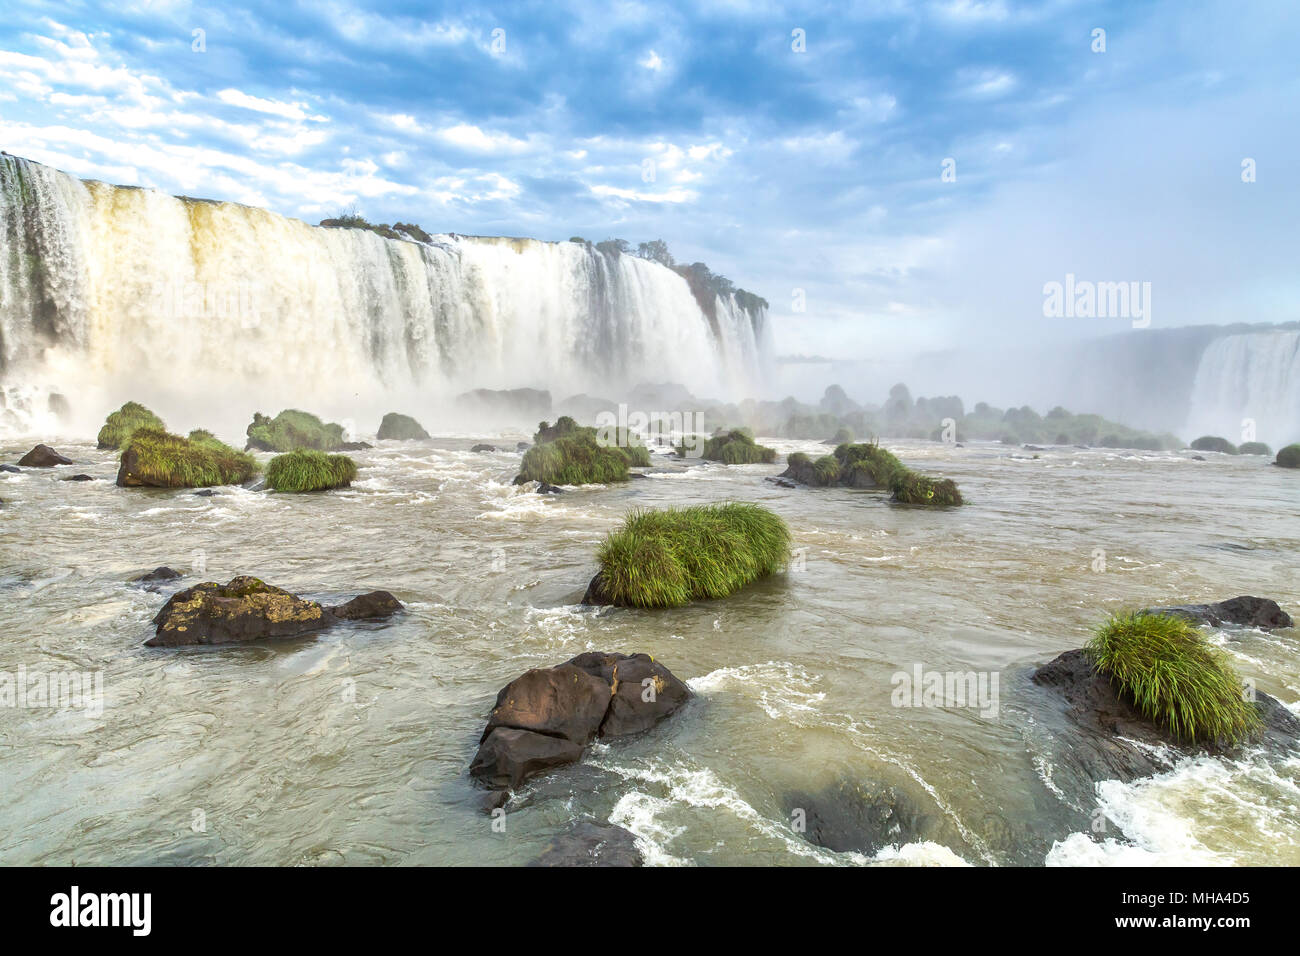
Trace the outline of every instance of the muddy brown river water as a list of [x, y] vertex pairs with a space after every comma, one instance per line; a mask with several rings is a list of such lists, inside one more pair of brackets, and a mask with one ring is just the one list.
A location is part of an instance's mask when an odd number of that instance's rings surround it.
[[[969, 504], [946, 512], [895, 505], [873, 491], [785, 489], [763, 479], [785, 466], [678, 465], [656, 458], [657, 471], [625, 485], [542, 496], [510, 485], [520, 455], [470, 453], [474, 441], [526, 438], [501, 434], [386, 443], [356, 455], [361, 479], [348, 491], [294, 497], [227, 487], [214, 497], [114, 487], [115, 457], [85, 442], [54, 442], [76, 465], [0, 476], [0, 672], [103, 672], [103, 710], [0, 707], [0, 863], [521, 864], [577, 820], [611, 821], [633, 831], [649, 864], [1300, 864], [1300, 759], [1249, 753], [1235, 760], [1198, 757], [1138, 783], [1102, 782], [1085, 801], [1058, 781], [1028, 669], [1082, 643], [1108, 611], [1258, 593], [1300, 612], [1300, 477], [1257, 458], [1050, 449], [1036, 454], [999, 445], [885, 442], [909, 466], [957, 479]], [[688, 707], [640, 738], [595, 746], [581, 765], [543, 777], [509, 805], [503, 832], [478, 810], [466, 770], [497, 689], [529, 667], [555, 664], [587, 649], [652, 653], [697, 692]], [[788, 520], [796, 549], [791, 569], [722, 600], [664, 612], [578, 607], [600, 540], [630, 508], [726, 500], [757, 500]], [[266, 646], [173, 651], [142, 646], [164, 597], [125, 582], [163, 563], [185, 571], [187, 583], [248, 573], [307, 596], [333, 599], [383, 587], [409, 607], [392, 624], [340, 626], [313, 639]], [[868, 855], [815, 847], [792, 826], [788, 795], [844, 780], [886, 785], [905, 795], [927, 825]], [[1252, 631], [1213, 632], [1243, 675], [1296, 711], [1300, 688], [1300, 634]], [[996, 708], [895, 706], [896, 674], [975, 671], [999, 679]], [[783, 452], [825, 450], [810, 442], [767, 441]], [[7, 442], [0, 458], [13, 462], [31, 446]], [[59, 482], [80, 471], [104, 480]], [[1090, 827], [1099, 806], [1109, 826]]]

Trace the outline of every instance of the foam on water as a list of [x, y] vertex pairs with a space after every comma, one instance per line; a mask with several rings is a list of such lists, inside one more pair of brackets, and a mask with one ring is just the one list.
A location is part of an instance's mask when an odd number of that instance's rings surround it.
[[1123, 838], [1078, 832], [1055, 844], [1047, 856], [1046, 865], [1127, 866], [1232, 866], [1245, 836], [1252, 843], [1256, 862], [1295, 866], [1300, 863], [1300, 756], [1271, 761], [1259, 752], [1235, 761], [1205, 756], [1183, 760], [1166, 773], [1128, 783], [1108, 780], [1097, 785], [1098, 806], [1122, 830]]

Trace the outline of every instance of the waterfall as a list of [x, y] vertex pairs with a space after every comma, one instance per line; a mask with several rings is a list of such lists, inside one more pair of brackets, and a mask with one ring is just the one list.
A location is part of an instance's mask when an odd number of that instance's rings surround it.
[[336, 415], [387, 410], [389, 405], [428, 410], [467, 388], [542, 387], [563, 396], [579, 392], [614, 397], [643, 380], [684, 382], [694, 393], [736, 398], [757, 392], [769, 349], [765, 312], [741, 307], [732, 294], [717, 299], [710, 319], [682, 276], [656, 263], [571, 242], [437, 235], [426, 242], [386, 238], [364, 229], [316, 227], [257, 208], [84, 181], [31, 161], [0, 153], [0, 433], [38, 429], [50, 423], [50, 395], [63, 395], [87, 425], [127, 398], [179, 409], [192, 420], [248, 421], [253, 410], [296, 406]]
[[1258, 440], [1269, 443], [1274, 449], [1300, 439], [1300, 330], [1229, 335], [1213, 341], [1203, 351], [1195, 377], [1186, 432], [1189, 438], [1210, 434], [1222, 436], [1235, 443], [1247, 439], [1245, 422], [1253, 422]]

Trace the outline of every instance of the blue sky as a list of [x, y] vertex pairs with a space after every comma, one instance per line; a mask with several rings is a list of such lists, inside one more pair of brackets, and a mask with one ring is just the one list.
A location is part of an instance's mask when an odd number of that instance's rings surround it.
[[[987, 0], [855, 3], [706, 2], [676, 7], [626, 2], [513, 4], [80, 2], [7, 0], [0, 36], [0, 148], [89, 177], [259, 205], [313, 222], [354, 206], [373, 221], [414, 221], [435, 232], [666, 240], [681, 261], [699, 260], [770, 299], [778, 352], [864, 358], [965, 347], [999, 348], [1125, 331], [1124, 319], [1044, 318], [1042, 285], [1065, 277], [1153, 283], [1152, 326], [1300, 319], [1295, 216], [1300, 196], [1300, 86], [1296, 66], [1300, 5], [1289, 2], [1094, 2]], [[1256, 161], [1257, 181], [1240, 180], [1245, 158]], [[955, 161], [956, 181], [941, 181], [947, 158]], [[1096, 28], [1105, 29], [1106, 51], [1093, 51]]]

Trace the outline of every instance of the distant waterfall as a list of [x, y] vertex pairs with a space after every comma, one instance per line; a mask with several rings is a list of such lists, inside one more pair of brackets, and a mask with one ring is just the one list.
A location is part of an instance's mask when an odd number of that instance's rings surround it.
[[1203, 352], [1195, 378], [1187, 429], [1189, 439], [1206, 434], [1223, 436], [1236, 443], [1243, 439], [1243, 421], [1254, 421], [1257, 438], [1275, 448], [1300, 439], [1300, 331], [1229, 335], [1211, 342]]
[[165, 418], [168, 402], [238, 408], [228, 418], [247, 420], [255, 406], [271, 413], [288, 404], [335, 414], [360, 406], [384, 408], [400, 399], [415, 408], [471, 387], [545, 387], [560, 397], [578, 392], [614, 397], [639, 381], [680, 381], [697, 394], [736, 397], [756, 393], [768, 349], [765, 313], [742, 308], [731, 295], [717, 299], [713, 323], [680, 275], [660, 265], [628, 255], [607, 254], [580, 243], [437, 235], [429, 243], [388, 239], [362, 229], [326, 229], [243, 205], [172, 197], [153, 191], [86, 181], [7, 154], [0, 157], [0, 433], [40, 427], [52, 391], [66, 395], [74, 407], [93, 397], [88, 422], [127, 398], [158, 402]]

